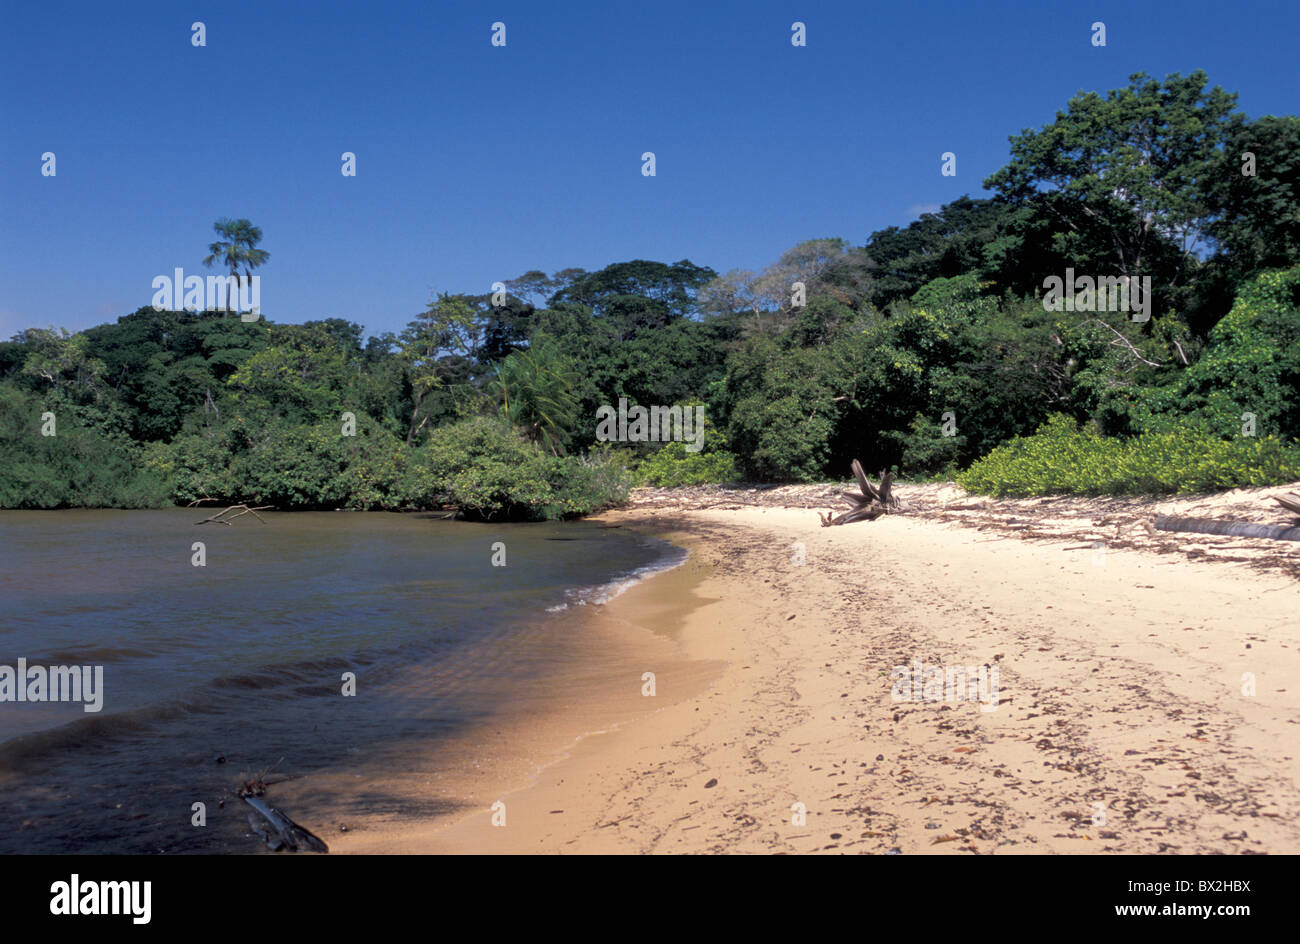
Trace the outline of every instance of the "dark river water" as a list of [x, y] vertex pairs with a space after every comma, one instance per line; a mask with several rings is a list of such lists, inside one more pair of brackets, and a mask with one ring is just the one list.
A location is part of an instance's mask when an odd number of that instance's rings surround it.
[[[683, 553], [652, 538], [593, 522], [493, 526], [440, 520], [432, 516], [320, 512], [245, 516], [230, 526], [193, 524], [205, 514], [178, 509], [161, 511], [0, 512], [0, 666], [102, 666], [102, 708], [89, 713], [81, 703], [0, 701], [0, 852], [158, 853], [240, 851], [232, 832], [191, 828], [190, 802], [229, 793], [240, 772], [289, 767], [296, 775], [364, 761], [364, 754], [408, 739], [427, 743], [490, 717], [509, 697], [512, 686], [552, 670], [574, 650], [572, 606], [604, 598], [641, 574], [676, 563]], [[344, 696], [344, 673], [355, 674], [357, 696]], [[195, 541], [203, 542], [206, 566], [193, 566]]]

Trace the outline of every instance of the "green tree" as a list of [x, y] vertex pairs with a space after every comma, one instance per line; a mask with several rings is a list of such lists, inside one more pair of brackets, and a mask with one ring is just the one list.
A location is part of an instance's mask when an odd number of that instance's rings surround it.
[[965, 195], [930, 213], [924, 213], [904, 229], [893, 226], [872, 233], [864, 249], [872, 281], [869, 290], [869, 301], [881, 311], [891, 302], [907, 298], [933, 279], [983, 271], [988, 262], [984, 248], [996, 244], [1003, 225], [1007, 223], [1013, 208], [1006, 201], [973, 199]]
[[1101, 95], [1091, 92], [1077, 94], [1050, 125], [1011, 137], [1012, 161], [983, 182], [1026, 213], [1037, 212], [1056, 222], [1055, 245], [1081, 269], [1133, 277], [1148, 275], [1169, 286], [1178, 282], [1193, 260], [1193, 252], [1203, 246], [1212, 212], [1201, 182], [1219, 164], [1220, 151], [1230, 131], [1236, 96], [1217, 87], [1207, 90], [1207, 76], [1199, 70], [1186, 77], [1174, 72], [1161, 83], [1140, 72], [1130, 76], [1130, 86]]
[[267, 327], [269, 345], [245, 360], [227, 382], [243, 414], [251, 419], [276, 417], [296, 423], [314, 423], [338, 417], [345, 408], [344, 391], [349, 385], [348, 353], [328, 331], [318, 326], [272, 325]]
[[[695, 265], [688, 260], [668, 264], [644, 260], [614, 263], [597, 272], [577, 275], [553, 296], [551, 304], [575, 302], [589, 307], [598, 318], [608, 318], [616, 323], [622, 338], [631, 337], [640, 328], [662, 324], [677, 318], [690, 317], [696, 315], [696, 292], [717, 275], [712, 269]], [[556, 273], [557, 281], [566, 273]]]
[[[204, 260], [204, 266], [221, 265], [229, 270], [231, 276], [242, 286], [242, 280], [245, 276], [251, 279], [253, 269], [265, 264], [269, 259], [269, 253], [256, 247], [263, 237], [262, 230], [246, 219], [220, 219], [214, 225], [214, 229], [220, 238], [209, 245], [209, 254]], [[232, 310], [230, 282], [227, 286], [226, 312]], [[242, 277], [239, 271], [241, 265], [245, 268]]]
[[84, 333], [71, 334], [64, 329], [30, 329], [17, 336], [28, 349], [21, 371], [22, 375], [36, 380], [40, 386], [59, 398], [72, 402], [94, 401], [106, 395], [108, 390], [105, 380], [106, 365], [91, 355], [89, 340]]
[[577, 377], [573, 365], [559, 353], [553, 342], [543, 336], [526, 350], [515, 351], [500, 363], [487, 388], [488, 394], [499, 401], [502, 415], [524, 430], [527, 437], [557, 455], [563, 453], [577, 419], [577, 400], [572, 391]]
[[[1215, 214], [1208, 231], [1232, 269], [1245, 275], [1260, 269], [1285, 267], [1300, 259], [1300, 116], [1267, 116], [1251, 122], [1235, 115], [1219, 160], [1201, 182], [1205, 200]], [[1254, 173], [1246, 174], [1248, 160]]]
[[467, 364], [475, 359], [478, 351], [478, 326], [472, 301], [464, 296], [440, 293], [421, 315], [411, 321], [399, 337], [401, 355], [406, 365], [410, 388], [411, 408], [405, 440], [409, 446], [430, 419], [431, 395], [447, 386], [453, 379], [468, 383]]

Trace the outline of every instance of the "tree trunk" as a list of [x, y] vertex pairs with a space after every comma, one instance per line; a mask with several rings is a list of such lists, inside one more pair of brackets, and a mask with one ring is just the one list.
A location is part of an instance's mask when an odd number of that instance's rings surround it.
[[1155, 518], [1155, 529], [1163, 531], [1184, 532], [1300, 541], [1300, 527], [1281, 525], [1266, 525], [1249, 522], [1194, 518], [1185, 518], [1174, 516], [1160, 515]]

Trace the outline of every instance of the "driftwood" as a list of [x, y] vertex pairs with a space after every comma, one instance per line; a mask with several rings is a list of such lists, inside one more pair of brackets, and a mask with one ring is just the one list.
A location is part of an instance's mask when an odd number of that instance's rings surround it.
[[265, 823], [257, 821], [250, 813], [249, 821], [254, 831], [260, 836], [274, 852], [284, 848], [290, 851], [298, 851], [300, 847], [317, 852], [328, 853], [328, 846], [323, 840], [293, 821], [279, 810], [267, 804], [257, 797], [249, 795], [242, 798], [265, 819]]
[[1273, 496], [1274, 500], [1276, 501], [1289, 511], [1290, 511], [1300, 516], [1300, 496], [1291, 493], [1284, 497], [1280, 496]]
[[[208, 523], [219, 523], [230, 526], [233, 520], [245, 514], [253, 514], [259, 521], [266, 522], [257, 512], [270, 509], [275, 506], [264, 506], [250, 507], [243, 504], [231, 506], [216, 514], [195, 523], [197, 525]], [[228, 513], [242, 508], [228, 519], [224, 517]]]
[[859, 461], [855, 459], [851, 462], [851, 467], [860, 489], [860, 494], [845, 491], [840, 494], [852, 505], [851, 510], [837, 516], [832, 512], [818, 513], [823, 527], [847, 524], [864, 520], [873, 520], [895, 509], [899, 503], [892, 495], [893, 473], [881, 470], [879, 486], [873, 485], [868, 479]]
[[[324, 841], [292, 820], [284, 813], [260, 799], [266, 792], [269, 769], [242, 783], [235, 793], [264, 818], [260, 820], [249, 813], [248, 820], [252, 830], [264, 840], [270, 849], [277, 851], [283, 848], [295, 853], [301, 847], [317, 852], [328, 853], [328, 846]], [[279, 782], [279, 778], [270, 782]]]
[[1260, 524], [1249, 522], [1158, 515], [1155, 519], [1155, 529], [1163, 531], [1199, 533], [1230, 536], [1263, 538], [1300, 541], [1300, 526], [1280, 526]]

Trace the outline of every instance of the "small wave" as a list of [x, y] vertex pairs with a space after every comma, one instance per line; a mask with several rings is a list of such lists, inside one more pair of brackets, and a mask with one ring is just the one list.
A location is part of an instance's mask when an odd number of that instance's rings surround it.
[[651, 577], [674, 569], [684, 564], [689, 557], [689, 550], [673, 545], [667, 545], [668, 549], [662, 558], [600, 585], [572, 588], [565, 591], [566, 602], [547, 608], [547, 612], [560, 612], [572, 606], [603, 605], [618, 597], [635, 585]]
[[91, 646], [78, 649], [60, 649], [50, 653], [41, 658], [29, 658], [29, 663], [35, 665], [85, 665], [110, 664], [148, 660], [159, 654], [153, 650], [143, 648]]
[[51, 728], [15, 737], [0, 744], [0, 770], [16, 771], [43, 760], [52, 755], [80, 748], [101, 745], [113, 738], [147, 733], [159, 724], [202, 710], [201, 706], [179, 700], [172, 700], [164, 703], [121, 712], [86, 717]]
[[322, 675], [333, 675], [341, 670], [373, 664], [377, 656], [369, 654], [349, 659], [339, 657], [305, 660], [219, 676], [200, 684], [177, 696], [134, 708], [91, 715], [41, 730], [12, 737], [0, 743], [0, 770], [18, 770], [44, 758], [75, 749], [105, 745], [119, 738], [156, 734], [163, 726], [188, 716], [203, 715], [230, 715], [249, 706], [249, 698], [257, 698], [262, 709], [271, 704], [311, 697], [328, 697], [336, 689], [321, 684]]

